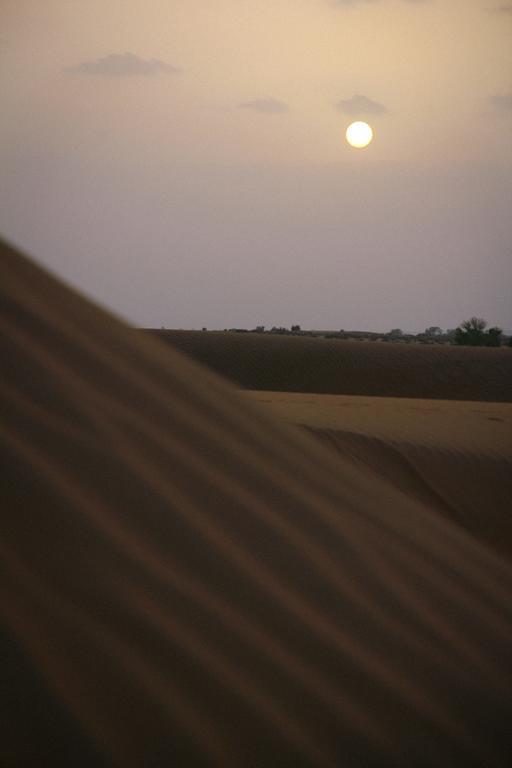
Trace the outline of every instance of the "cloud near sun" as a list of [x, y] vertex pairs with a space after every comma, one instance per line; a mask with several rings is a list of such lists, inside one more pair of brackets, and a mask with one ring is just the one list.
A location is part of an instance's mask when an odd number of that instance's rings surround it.
[[495, 109], [501, 112], [512, 112], [512, 92], [507, 94], [497, 95], [491, 97], [491, 102]]
[[148, 59], [144, 59], [132, 53], [127, 52], [122, 54], [112, 54], [90, 61], [83, 62], [66, 70], [68, 73], [101, 76], [121, 76], [125, 77], [136, 76], [149, 76], [157, 74], [176, 74], [182, 71], [178, 68], [170, 65], [163, 61], [154, 58]]
[[369, 98], [362, 94], [354, 94], [351, 98], [339, 101], [336, 105], [336, 109], [343, 114], [352, 115], [375, 115], [388, 113], [388, 110], [386, 106]]

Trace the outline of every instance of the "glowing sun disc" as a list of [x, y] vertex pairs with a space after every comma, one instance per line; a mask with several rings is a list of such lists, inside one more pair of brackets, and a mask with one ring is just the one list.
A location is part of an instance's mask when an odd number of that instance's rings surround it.
[[357, 121], [348, 126], [346, 133], [346, 140], [352, 147], [360, 149], [369, 145], [373, 137], [373, 132], [371, 127], [366, 123], [361, 121]]

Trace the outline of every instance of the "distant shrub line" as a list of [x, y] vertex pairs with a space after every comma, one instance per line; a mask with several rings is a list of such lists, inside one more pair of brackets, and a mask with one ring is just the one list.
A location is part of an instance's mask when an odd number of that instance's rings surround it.
[[[423, 332], [416, 334], [406, 333], [397, 327], [385, 333], [367, 331], [323, 330], [303, 330], [300, 325], [293, 325], [289, 328], [281, 326], [274, 326], [269, 329], [262, 325], [251, 329], [241, 328], [225, 328], [224, 332], [235, 333], [251, 333], [296, 336], [351, 340], [391, 342], [490, 347], [512, 346], [512, 337], [504, 336], [503, 331], [497, 327], [487, 329], [487, 322], [481, 318], [473, 317], [461, 323], [458, 328], [445, 330], [437, 326], [431, 326]], [[202, 331], [207, 331], [207, 327], [203, 327]]]

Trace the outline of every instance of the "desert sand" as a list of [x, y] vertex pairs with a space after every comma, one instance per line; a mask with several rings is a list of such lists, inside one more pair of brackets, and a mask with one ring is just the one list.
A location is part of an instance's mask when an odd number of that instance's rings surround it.
[[512, 403], [469, 402], [382, 397], [367, 397], [256, 392], [250, 391], [245, 396], [262, 405], [278, 418], [306, 428], [324, 443], [361, 467], [383, 478], [398, 490], [424, 502], [506, 556], [512, 557]]
[[252, 333], [153, 330], [147, 332], [153, 337], [180, 350], [245, 389], [304, 393], [499, 402], [512, 402], [512, 348], [486, 348], [375, 342], [360, 342], [321, 338]]
[[[132, 329], [71, 290], [4, 243], [0, 255], [2, 513], [0, 517], [0, 618], [3, 668], [0, 763], [5, 766], [250, 766], [254, 768], [293, 766], [506, 766], [511, 750], [510, 719], [512, 700], [512, 570], [509, 560], [484, 538], [441, 513], [429, 495], [419, 496], [392, 466], [389, 474], [378, 467], [378, 453], [364, 460], [368, 430], [360, 432], [362, 447], [336, 437], [336, 450], [271, 410], [175, 349]], [[504, 390], [499, 366], [489, 378], [488, 393]], [[331, 431], [343, 434], [342, 414]], [[309, 429], [326, 427], [301, 419]], [[358, 435], [351, 420], [347, 434]]]

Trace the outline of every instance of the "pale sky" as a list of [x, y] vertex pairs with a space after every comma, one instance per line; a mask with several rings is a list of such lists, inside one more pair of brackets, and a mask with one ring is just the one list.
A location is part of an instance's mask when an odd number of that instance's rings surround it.
[[[392, 326], [415, 332], [433, 324], [450, 329], [473, 314], [512, 330], [512, 0], [257, 0], [0, 0], [0, 232], [88, 295], [139, 326], [179, 328], [226, 328], [300, 324], [304, 328], [389, 330]], [[343, 139], [347, 125], [357, 119], [367, 120], [374, 128], [374, 142], [365, 150], [351, 149]]]

